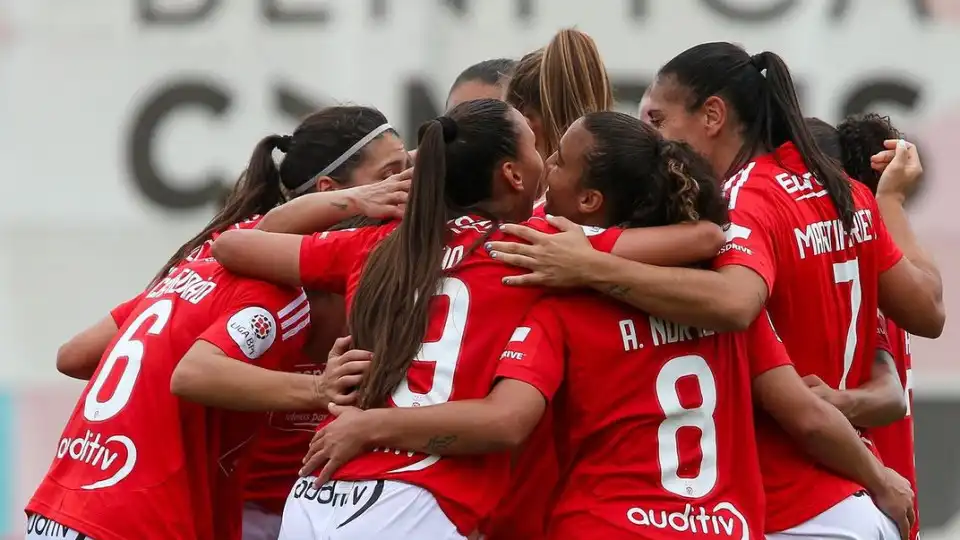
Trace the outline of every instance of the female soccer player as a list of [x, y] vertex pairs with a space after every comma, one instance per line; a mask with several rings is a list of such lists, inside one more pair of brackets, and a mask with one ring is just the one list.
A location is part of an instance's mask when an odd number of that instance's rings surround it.
[[483, 61], [470, 66], [458, 75], [449, 91], [445, 108], [449, 110], [463, 102], [478, 99], [500, 99], [504, 96], [505, 87], [510, 78], [517, 63], [514, 59], [498, 58]]
[[[167, 414], [151, 407], [135, 406], [160, 389], [161, 397], [170, 390], [198, 401], [234, 408], [272, 410], [271, 403], [237, 403], [236, 395], [258, 397], [261, 392], [231, 394], [243, 386], [245, 379], [237, 374], [253, 375], [259, 385], [279, 384], [291, 392], [273, 392], [275, 398], [288, 403], [273, 402], [277, 410], [318, 410], [349, 385], [361, 361], [341, 366], [319, 379], [305, 375], [274, 374], [257, 370], [229, 374], [231, 370], [245, 367], [236, 362], [218, 363], [218, 356], [236, 354], [236, 346], [222, 339], [214, 325], [210, 331], [223, 352], [200, 343], [181, 361], [182, 351], [202, 332], [203, 316], [196, 315], [196, 321], [187, 322], [188, 314], [172, 316], [165, 335], [175, 335], [178, 341], [172, 345], [167, 341], [148, 347], [138, 334], [128, 335], [150, 321], [150, 316], [142, 321], [130, 314], [143, 307], [145, 295], [154, 298], [176, 293], [198, 302], [204, 297], [225, 299], [204, 301], [207, 310], [229, 309], [229, 298], [264, 304], [245, 307], [230, 317], [226, 335], [238, 343], [245, 361], [258, 357], [262, 365], [281, 366], [264, 362], [269, 358], [304, 359], [296, 349], [310, 321], [310, 309], [298, 291], [296, 310], [260, 313], [281, 294], [265, 284], [228, 277], [209, 261], [209, 243], [223, 229], [252, 227], [262, 214], [284, 199], [283, 189], [295, 194], [329, 187], [369, 184], [405, 167], [407, 158], [401, 143], [378, 110], [359, 107], [331, 107], [308, 117], [292, 136], [269, 136], [258, 144], [247, 169], [222, 210], [201, 233], [183, 245], [158, 274], [150, 289], [114, 310], [108, 318], [70, 340], [58, 353], [58, 369], [71, 376], [87, 379], [100, 372], [91, 384], [98, 389], [114, 378], [117, 358], [127, 358], [124, 375], [141, 373], [130, 366], [134, 353], [139, 350], [137, 359], [170, 356], [171, 365], [144, 367], [140, 378], [149, 379], [151, 388], [138, 389], [130, 401], [130, 410], [118, 415], [116, 422], [151, 424], [152, 413]], [[58, 452], [58, 460], [28, 507], [33, 531], [38, 520], [56, 519], [67, 524], [83, 521], [76, 529], [99, 538], [164, 536], [165, 531], [193, 531], [201, 537], [209, 537], [200, 531], [216, 530], [219, 537], [228, 538], [240, 528], [230, 517], [239, 515], [224, 504], [214, 516], [202, 515], [212, 502], [201, 497], [168, 527], [155, 521], [161, 514], [143, 511], [143, 506], [159, 505], [141, 497], [127, 497], [126, 493], [144, 480], [138, 473], [120, 470], [113, 476], [116, 486], [103, 483], [88, 495], [82, 490], [69, 490], [87, 474], [85, 465], [64, 461], [65, 452]], [[274, 416], [257, 455], [257, 467], [246, 487], [247, 499], [264, 504], [272, 503], [279, 513], [315, 424], [294, 435], [284, 433], [283, 411]], [[344, 192], [347, 198], [359, 198], [370, 203], [387, 202], [379, 208], [393, 212], [397, 197], [406, 195], [395, 187], [385, 190], [377, 187]], [[88, 445], [87, 457], [97, 460], [103, 475], [116, 470], [114, 454], [101, 450], [99, 458], [93, 453], [106, 446], [98, 437]], [[240, 324], [246, 315], [262, 315], [257, 322], [283, 322], [283, 332], [264, 326], [252, 334]], [[54, 479], [65, 480], [61, 488], [71, 493], [61, 500], [71, 502], [51, 512], [48, 506], [57, 484]], [[309, 348], [313, 352], [328, 349], [333, 338], [316, 332]], [[140, 467], [163, 468], [149, 450], [140, 449]], [[225, 434], [223, 446], [229, 449], [245, 440], [237, 434]], [[207, 459], [203, 452], [171, 448], [171, 456], [182, 450], [189, 455], [183, 459]], [[287, 153], [278, 170], [270, 154], [276, 147]], [[130, 515], [107, 523], [110, 512], [127, 508], [131, 509]], [[231, 485], [229, 489], [217, 490], [218, 495], [240, 493], [240, 486]], [[76, 411], [67, 433], [84, 423]], [[99, 397], [95, 392], [87, 398], [84, 414]], [[119, 339], [116, 334], [126, 321], [135, 321]], [[171, 416], [179, 405], [190, 411], [203, 409], [177, 401]], [[175, 476], [167, 485], [171, 493], [178, 489]], [[288, 369], [313, 363], [301, 361], [283, 366]], [[240, 474], [218, 479], [214, 474], [210, 480], [238, 480]], [[128, 433], [130, 448], [136, 449], [137, 438]], [[133, 467], [138, 456], [126, 455], [128, 466]], [[203, 466], [203, 462], [189, 461], [188, 469]], [[104, 351], [116, 340], [112, 354], [104, 356]], [[122, 385], [116, 392], [135, 392]], [[119, 484], [121, 473], [132, 477]], [[223, 413], [224, 423], [234, 422], [230, 417]], [[96, 371], [102, 355], [106, 364]], [[197, 263], [204, 271], [185, 266]], [[205, 271], [213, 278], [201, 281]], [[254, 337], [237, 341], [245, 333]], [[337, 333], [343, 328], [333, 320]], [[173, 420], [166, 416], [156, 424]], [[231, 463], [235, 464], [236, 454], [230, 454]], [[200, 290], [209, 286], [216, 293]], [[274, 349], [287, 352], [266, 354]], [[155, 304], [169, 305], [165, 299]]]
[[[658, 268], [598, 256], [580, 247], [575, 233], [541, 239], [536, 245], [497, 244], [503, 260], [538, 270], [533, 275], [507, 279], [508, 283], [590, 284], [651, 314], [683, 324], [716, 329], [747, 328], [765, 304], [801, 376], [813, 373], [833, 388], [854, 387], [869, 378], [876, 342], [877, 288], [880, 308], [907, 329], [935, 336], [943, 323], [938, 279], [903, 257], [888, 235], [875, 201], [864, 187], [850, 184], [842, 171], [817, 148], [804, 124], [788, 69], [777, 55], [767, 52], [752, 56], [730, 43], [706, 43], [687, 50], [662, 67], [650, 92], [648, 120], [669, 138], [686, 140], [710, 161], [715, 173], [730, 178], [724, 185], [731, 217], [726, 244], [715, 261], [716, 271]], [[817, 538], [826, 529], [844, 531], [850, 538], [873, 538], [888, 523], [868, 497], [858, 497], [861, 487], [816, 466], [797, 446], [761, 418], [758, 434], [768, 505], [766, 530], [793, 538]], [[911, 516], [893, 516], [901, 525], [913, 520]]]
[[[892, 159], [887, 148], [892, 142], [901, 140], [902, 135], [890, 122], [890, 118], [872, 114], [847, 118], [835, 128], [819, 119], [807, 118], [807, 123], [818, 145], [829, 156], [839, 161], [850, 176], [866, 185], [875, 195], [880, 192], [880, 200], [909, 190], [880, 185], [881, 173]], [[917, 492], [912, 407], [912, 357], [910, 349], [910, 336], [893, 322], [881, 316], [892, 346], [899, 390], [903, 393], [906, 410], [905, 417], [888, 425], [871, 429], [869, 435], [885, 464], [909, 480], [915, 493]], [[920, 248], [914, 236], [894, 239], [910, 260], [937, 269], [933, 259]], [[839, 397], [833, 401], [846, 408], [845, 413], [854, 425], [860, 425], [851, 413], [865, 408], [858, 388], [845, 391], [834, 391]], [[914, 186], [923, 171], [917, 158], [904, 179]], [[911, 540], [919, 536], [918, 502], [915, 506], [917, 518], [911, 531]], [[909, 233], [908, 226], [898, 229]], [[886, 175], [888, 181], [896, 176]]]
[[[763, 314], [745, 334], [724, 334], [673, 324], [595, 295], [577, 293], [539, 300], [516, 330], [501, 357], [500, 375], [520, 372], [537, 374], [538, 388], [549, 401], [564, 378], [566, 382], [554, 400], [564, 477], [551, 526], [553, 538], [684, 538], [690, 531], [760, 539], [763, 528], [763, 497], [752, 422], [751, 379], [758, 403], [821, 462], [863, 481], [882, 499], [896, 505], [896, 475], [890, 475], [860, 442], [857, 434], [839, 412], [807, 391]], [[653, 129], [624, 114], [607, 112], [589, 114], [570, 128], [558, 147], [562, 161], [546, 172], [551, 192], [568, 193], [591, 191], [598, 204], [580, 208], [585, 225], [651, 227], [699, 219], [726, 222], [726, 208], [708, 164], [684, 144], [664, 141]], [[434, 437], [454, 440], [445, 451], [466, 452], [470, 441], [499, 438], [507, 428], [481, 418], [508, 414], [481, 400], [436, 406], [432, 425], [416, 425], [399, 410], [335, 411], [341, 418], [320, 430], [312, 446], [320, 460], [328, 457], [334, 466], [368, 445], [408, 449]]]

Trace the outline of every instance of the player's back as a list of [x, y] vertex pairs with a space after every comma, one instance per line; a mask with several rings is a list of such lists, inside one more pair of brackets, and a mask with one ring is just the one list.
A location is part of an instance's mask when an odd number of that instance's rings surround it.
[[[751, 391], [752, 378], [767, 368], [750, 365], [747, 334], [721, 334], [680, 325], [652, 317], [599, 295], [579, 294], [541, 301], [533, 310], [546, 322], [553, 316], [554, 333], [562, 335], [566, 353], [565, 384], [554, 402], [558, 460], [561, 468], [561, 485], [549, 526], [551, 538], [629, 538], [666, 539], [695, 537], [763, 538], [763, 495], [754, 437]], [[782, 355], [757, 360], [784, 363]], [[765, 315], [753, 326], [770, 324]]]
[[[899, 260], [900, 255], [884, 227], [874, 198], [862, 184], [850, 181], [855, 210], [851, 229], [846, 228], [824, 187], [808, 171], [795, 147], [789, 142], [772, 153], [757, 158], [723, 185], [729, 201], [731, 224], [726, 236], [728, 241], [715, 261], [716, 266], [742, 264], [762, 275], [770, 291], [766, 307], [800, 375], [816, 374], [829, 386], [840, 389], [859, 386], [869, 378], [876, 344], [878, 276]], [[858, 489], [857, 485], [842, 480], [815, 465], [769, 418], [760, 415], [758, 437], [768, 500], [768, 529], [773, 531], [796, 525], [832, 506]]]
[[247, 430], [216, 422], [214, 414], [200, 405], [183, 400], [170, 393], [170, 381], [176, 365], [201, 334], [219, 318], [221, 305], [239, 280], [210, 259], [183, 264], [142, 295], [132, 308], [83, 392], [63, 432], [52, 466], [26, 509], [101, 539], [194, 539], [217, 537], [213, 531], [211, 502], [221, 484], [215, 481], [220, 472], [213, 467], [232, 468], [231, 444], [239, 448], [257, 427], [252, 422]]
[[[489, 220], [474, 216], [463, 216], [449, 222], [449, 240], [445, 249], [442, 265], [446, 272], [431, 303], [428, 327], [421, 347], [404, 378], [390, 398], [389, 406], [406, 407], [439, 404], [454, 400], [483, 398], [488, 394], [495, 378], [500, 353], [528, 309], [543, 294], [540, 288], [503, 287], [502, 278], [522, 272], [490, 257], [482, 245], [487, 240], [516, 239], [504, 236]], [[365, 480], [388, 479], [419, 485], [432, 493], [443, 511], [460, 530], [469, 532], [475, 529], [480, 519], [488, 514], [506, 488], [509, 478], [509, 453], [478, 456], [442, 457], [382, 448], [360, 456], [340, 468], [334, 478], [340, 480]], [[333, 281], [344, 281], [344, 276], [336, 279], [330, 274], [345, 266], [350, 267], [346, 290], [347, 300], [351, 301], [367, 257], [375, 245], [393, 230], [394, 225], [332, 233], [317, 238], [315, 250], [324, 256], [314, 259], [301, 248], [301, 271], [310, 259], [317, 260], [316, 281], [326, 290], [335, 289]], [[609, 251], [621, 231], [610, 229], [594, 235], [591, 240], [598, 249]], [[528, 224], [545, 232], [552, 229], [544, 220], [530, 220]], [[343, 243], [355, 244], [348, 255]]]

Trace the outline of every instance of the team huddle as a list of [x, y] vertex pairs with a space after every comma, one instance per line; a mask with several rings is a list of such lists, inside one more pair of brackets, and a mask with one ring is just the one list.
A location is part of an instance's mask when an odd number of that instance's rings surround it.
[[518, 61], [489, 60], [465, 70], [450, 89], [447, 113], [421, 126], [416, 151], [408, 151], [387, 118], [371, 106], [332, 106], [311, 114], [290, 134], [262, 138], [219, 214], [172, 256], [145, 288], [59, 348], [56, 367], [66, 375], [89, 381], [63, 431], [49, 470], [26, 507], [28, 540], [62, 538], [74, 540], [633, 539], [918, 539], [910, 387], [910, 334], [937, 338], [944, 326], [941, 273], [911, 232], [902, 204], [922, 176], [917, 150], [883, 116], [860, 115], [835, 126], [802, 115], [791, 76], [781, 57], [717, 41], [692, 47], [662, 65], [636, 116], [615, 112], [610, 80], [592, 39], [570, 28]]

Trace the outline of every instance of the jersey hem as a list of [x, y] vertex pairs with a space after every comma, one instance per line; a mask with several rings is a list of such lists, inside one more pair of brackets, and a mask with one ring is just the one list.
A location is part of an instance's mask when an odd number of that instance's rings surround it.
[[48, 519], [58, 523], [96, 540], [129, 540], [124, 538], [85, 520], [53, 509], [52, 507], [42, 503], [30, 502], [24, 510], [25, 514], [38, 514]]

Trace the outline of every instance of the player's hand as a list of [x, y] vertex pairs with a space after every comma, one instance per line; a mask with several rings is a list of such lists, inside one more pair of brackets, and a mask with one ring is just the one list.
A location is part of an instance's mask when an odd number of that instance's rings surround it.
[[318, 488], [330, 480], [335, 472], [344, 464], [362, 452], [369, 444], [369, 429], [365, 420], [367, 414], [358, 408], [341, 406], [331, 403], [328, 408], [331, 414], [336, 417], [334, 421], [317, 431], [310, 444], [308, 452], [303, 461], [304, 464], [300, 471], [300, 476], [307, 476], [317, 469], [321, 469], [313, 485]]
[[841, 400], [839, 396], [840, 391], [832, 388], [816, 375], [811, 374], [803, 377], [803, 381], [812, 392], [819, 397], [838, 408]]
[[528, 269], [533, 272], [524, 275], [512, 276], [503, 279], [504, 285], [525, 286], [574, 287], [583, 285], [586, 281], [583, 272], [585, 268], [584, 259], [588, 258], [594, 251], [581, 227], [562, 217], [548, 216], [547, 221], [562, 231], [555, 234], [543, 233], [522, 225], [506, 224], [500, 227], [503, 232], [517, 237], [530, 243], [526, 244], [517, 242], [501, 241], [488, 242], [485, 247], [492, 257], [508, 264]]
[[884, 480], [884, 487], [876, 493], [872, 493], [875, 505], [896, 523], [899, 529], [902, 540], [909, 540], [910, 531], [916, 518], [914, 510], [914, 494], [910, 484], [907, 480], [891, 469], [887, 468]]
[[377, 219], [388, 218], [402, 218], [407, 200], [413, 172], [412, 166], [401, 173], [393, 175], [382, 181], [372, 184], [350, 188], [344, 191], [351, 191], [347, 194], [354, 203], [359, 213], [369, 218]]
[[318, 399], [325, 407], [329, 402], [338, 405], [353, 405], [357, 399], [357, 394], [356, 390], [370, 366], [372, 353], [368, 351], [357, 349], [352, 349], [352, 336], [345, 336], [337, 339], [328, 355], [328, 359], [323, 374], [319, 376]]
[[877, 188], [877, 196], [894, 196], [902, 200], [915, 190], [922, 176], [923, 168], [915, 145], [901, 139], [893, 139], [884, 142], [885, 150], [871, 157], [871, 167], [875, 170], [882, 173]]

